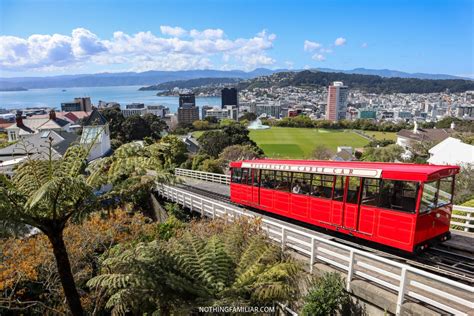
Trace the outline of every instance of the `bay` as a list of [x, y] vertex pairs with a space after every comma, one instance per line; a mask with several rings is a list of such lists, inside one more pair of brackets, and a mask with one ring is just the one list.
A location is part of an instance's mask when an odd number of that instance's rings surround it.
[[[112, 102], [118, 102], [124, 109], [126, 104], [137, 102], [149, 105], [163, 105], [169, 107], [171, 112], [176, 112], [179, 104], [179, 98], [171, 96], [156, 96], [157, 91], [137, 91], [141, 86], [112, 86], [108, 87], [86, 87], [64, 88], [33, 89], [26, 91], [4, 91], [0, 92], [0, 108], [9, 109], [21, 109], [29, 107], [50, 107], [60, 110], [62, 102], [67, 102], [71, 101], [76, 97], [90, 97], [93, 104], [96, 105], [101, 101]], [[196, 105], [201, 106], [205, 105], [218, 106], [222, 103], [220, 97], [196, 97]]]

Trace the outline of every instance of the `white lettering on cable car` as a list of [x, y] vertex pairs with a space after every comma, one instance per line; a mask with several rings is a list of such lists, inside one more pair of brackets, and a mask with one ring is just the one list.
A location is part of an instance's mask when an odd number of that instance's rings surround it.
[[362, 177], [381, 178], [382, 169], [349, 168], [339, 167], [325, 167], [311, 166], [299, 165], [277, 164], [260, 163], [242, 162], [242, 168], [262, 169], [271, 170], [287, 171], [296, 172], [303, 172], [323, 174], [353, 176]]

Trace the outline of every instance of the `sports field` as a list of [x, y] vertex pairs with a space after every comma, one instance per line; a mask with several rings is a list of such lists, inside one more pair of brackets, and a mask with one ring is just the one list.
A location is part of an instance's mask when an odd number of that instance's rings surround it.
[[370, 137], [374, 138], [377, 140], [391, 140], [396, 141], [397, 137], [397, 133], [393, 132], [389, 132], [373, 131], [362, 131], [362, 132]]
[[266, 156], [275, 158], [279, 157], [286, 158], [308, 158], [317, 145], [321, 144], [326, 146], [335, 152], [338, 146], [350, 146], [354, 148], [362, 147], [368, 143], [368, 140], [361, 136], [349, 131], [339, 130], [330, 130], [306, 128], [296, 128], [274, 127], [266, 130], [254, 130], [250, 131], [250, 138], [256, 142], [261, 149], [265, 152]]

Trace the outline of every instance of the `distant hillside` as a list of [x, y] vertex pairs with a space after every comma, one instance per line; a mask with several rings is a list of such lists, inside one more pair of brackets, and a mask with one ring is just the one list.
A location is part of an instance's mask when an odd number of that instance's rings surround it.
[[11, 86], [13, 87], [4, 87], [6, 88], [0, 87], [0, 91], [8, 92], [9, 90], [10, 92], [17, 91], [28, 91], [28, 89], [21, 87], [15, 87]]
[[7, 78], [0, 78], [0, 89], [4, 89], [18, 87], [23, 87], [27, 89], [44, 88], [92, 87], [99, 86], [114, 86], [137, 85], [141, 86], [150, 85], [155, 85], [166, 82], [199, 78], [240, 78], [247, 79], [265, 75], [269, 75], [277, 71], [261, 68], [248, 72], [237, 70], [224, 71], [218, 70], [199, 70], [177, 71], [150, 71], [138, 73], [134, 72], [112, 73], [87, 74], [83, 75], [71, 75], [44, 77], [29, 77]]
[[182, 89], [189, 89], [199, 87], [214, 85], [235, 84], [243, 79], [237, 78], [196, 78], [198, 79], [182, 80], [172, 81], [150, 86], [140, 88], [139, 91], [160, 90], [170, 90], [176, 87]]
[[[135, 72], [107, 73], [38, 77], [0, 78], [0, 90], [22, 87], [26, 89], [45, 88], [93, 87], [102, 86], [139, 85], [137, 86], [157, 85], [161, 83], [173, 81], [194, 79], [199, 78], [236, 78], [249, 79], [261, 76], [265, 76], [287, 71], [282, 69], [278, 70], [272, 70], [263, 68], [259, 68], [249, 72], [237, 70], [224, 71], [218, 70], [198, 70], [176, 71], [149, 71], [139, 73]], [[315, 69], [325, 72], [333, 72], [349, 74], [359, 74], [376, 75], [384, 77], [418, 78], [421, 79], [466, 79], [449, 75], [439, 74], [429, 74], [417, 73], [413, 74], [392, 70], [385, 69], [381, 70], [358, 68], [351, 70], [338, 70], [326, 68]]]
[[357, 68], [350, 70], [342, 70], [327, 68], [317, 68], [313, 70], [325, 72], [333, 72], [350, 74], [354, 74], [373, 75], [390, 78], [395, 78], [393, 77], [402, 78], [430, 79], [464, 79], [471, 80], [468, 78], [444, 74], [438, 74], [416, 73], [409, 73], [395, 70], [385, 69], [375, 69]]
[[305, 70], [300, 72], [282, 72], [273, 74], [269, 76], [260, 77], [243, 82], [239, 84], [239, 89], [250, 89], [277, 86], [281, 87], [290, 86], [301, 86], [320, 87], [327, 86], [334, 81], [342, 81], [352, 89], [356, 89], [371, 93], [427, 93], [442, 92], [448, 89], [452, 92], [464, 92], [468, 90], [474, 90], [474, 81], [458, 79], [436, 80], [405, 78], [384, 78], [380, 76], [339, 73], [326, 72]]

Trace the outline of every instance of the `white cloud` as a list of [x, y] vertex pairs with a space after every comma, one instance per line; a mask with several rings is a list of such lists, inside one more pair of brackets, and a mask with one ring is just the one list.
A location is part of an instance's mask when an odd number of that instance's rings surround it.
[[224, 31], [220, 29], [206, 29], [202, 31], [199, 31], [194, 29], [190, 31], [190, 35], [192, 38], [199, 39], [204, 39], [213, 40], [222, 38], [224, 35]]
[[324, 55], [320, 54], [314, 54], [312, 57], [313, 60], [320, 61], [324, 61], [326, 59]]
[[363, 48], [367, 48], [368, 46], [368, 44], [364, 42], [364, 43], [361, 44], [362, 49]]
[[184, 29], [178, 26], [174, 27], [164, 25], [159, 27], [162, 34], [167, 35], [173, 36], [175, 37], [179, 37], [183, 36], [187, 34], [187, 31]]
[[77, 56], [82, 56], [93, 55], [107, 50], [104, 45], [97, 36], [88, 30], [83, 28], [78, 28], [73, 30], [72, 35], [72, 46], [73, 54]]
[[320, 43], [314, 42], [307, 40], [305, 40], [304, 43], [304, 51], [311, 52], [316, 50], [322, 47], [322, 45]]
[[82, 28], [74, 29], [70, 36], [57, 34], [49, 35], [33, 35], [27, 38], [23, 38], [11, 36], [0, 36], [0, 70], [21, 71], [27, 70], [44, 71], [48, 69], [68, 68], [72, 66], [79, 67], [93, 63], [102, 65], [113, 64], [119, 64], [134, 70], [164, 69], [168, 70], [204, 68], [211, 68], [215, 66], [212, 61], [221, 58], [228, 64], [238, 64], [240, 69], [252, 69], [256, 67], [272, 65], [277, 61], [268, 55], [277, 36], [264, 30], [258, 33], [254, 37], [229, 39], [221, 29], [190, 30], [188, 35], [187, 31], [179, 27], [161, 26], [160, 30], [162, 34], [174, 37], [167, 37], [158, 36], [149, 31], [132, 34], [128, 34], [121, 31], [114, 32], [111, 39], [100, 39], [97, 35], [86, 29]]
[[334, 43], [335, 46], [342, 46], [346, 44], [347, 40], [345, 38], [341, 37], [340, 37], [336, 39]]
[[332, 53], [333, 51], [332, 49], [328, 48], [322, 48], [318, 51], [321, 53]]

